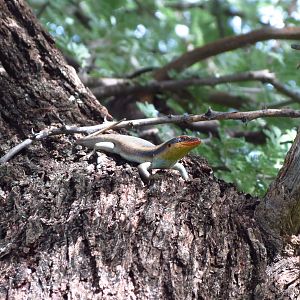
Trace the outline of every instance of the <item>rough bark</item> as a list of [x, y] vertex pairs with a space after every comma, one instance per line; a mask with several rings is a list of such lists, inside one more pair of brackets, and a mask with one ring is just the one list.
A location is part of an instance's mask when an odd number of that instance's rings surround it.
[[[270, 246], [275, 247], [276, 250], [281, 248], [286, 239], [291, 239], [295, 235], [300, 235], [300, 166], [300, 135], [298, 131], [296, 139], [285, 159], [284, 164], [277, 177], [270, 187], [264, 199], [261, 203], [256, 212], [256, 218], [266, 232], [266, 235]], [[285, 239], [281, 239], [284, 235]]]
[[[30, 147], [11, 161], [0, 166], [0, 299], [7, 299], [283, 299], [299, 297], [299, 239], [295, 236], [286, 244], [279, 261], [268, 256], [265, 236], [254, 216], [259, 200], [237, 192], [233, 186], [215, 179], [206, 163], [199, 158], [189, 158], [184, 161], [192, 179], [185, 183], [175, 171], [158, 171], [155, 179], [146, 184], [141, 181], [135, 166], [117, 157], [110, 157], [100, 154], [98, 167], [94, 157], [87, 161], [82, 148], [72, 146], [73, 137], [52, 137], [42, 143]], [[12, 144], [19, 142], [32, 128], [40, 128], [57, 123], [57, 117], [68, 123], [87, 123], [89, 119], [99, 120], [107, 112], [81, 84], [72, 70], [65, 65], [52, 40], [42, 29], [22, 1], [0, 1], [1, 10], [0, 27], [0, 60], [3, 67], [1, 74], [0, 121], [6, 131], [1, 132], [1, 143], [0, 156]], [[67, 101], [75, 93], [83, 103]], [[47, 114], [39, 114], [40, 110], [46, 108]]]
[[[84, 86], [80, 81], [73, 68], [67, 65], [59, 52], [54, 46], [54, 42], [51, 36], [43, 30], [26, 5], [20, 1], [8, 1], [0, 0], [0, 59], [2, 67], [0, 69], [0, 95], [1, 99], [0, 106], [2, 139], [8, 138], [11, 134], [28, 135], [31, 129], [38, 130], [47, 125], [63, 121], [78, 122], [85, 120], [87, 115], [92, 119], [101, 120], [107, 115], [107, 111]], [[9, 124], [7, 129], [5, 123]]]
[[[54, 146], [57, 152], [65, 151], [58, 164], [41, 155], [30, 163], [35, 165], [35, 178], [20, 175], [31, 169], [29, 163], [19, 160], [18, 166], [6, 166], [5, 171], [9, 176], [2, 177], [1, 184], [7, 192], [5, 213], [1, 221], [5, 244], [5, 253], [2, 247], [2, 296], [41, 299], [68, 297], [76, 299], [79, 295], [94, 299], [128, 299], [136, 297], [140, 299], [164, 299], [201, 298], [205, 299], [230, 298], [240, 299], [254, 292], [254, 287], [262, 283], [266, 260], [265, 250], [259, 232], [253, 223], [252, 214], [255, 203], [238, 194], [234, 188], [214, 180], [206, 167], [202, 168], [197, 160], [187, 162], [193, 169], [194, 180], [187, 184], [176, 175], [167, 172], [147, 185], [143, 185], [136, 170], [124, 162], [120, 165], [102, 155], [105, 165], [97, 171], [85, 161], [79, 160], [80, 155], [71, 155], [71, 149], [65, 150], [65, 145]], [[16, 180], [23, 183], [15, 185]]]

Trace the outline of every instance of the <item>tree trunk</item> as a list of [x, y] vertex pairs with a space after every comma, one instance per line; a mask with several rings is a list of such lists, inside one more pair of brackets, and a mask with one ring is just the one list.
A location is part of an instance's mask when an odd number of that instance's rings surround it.
[[[300, 172], [300, 133], [299, 131], [292, 146], [285, 159], [285, 162], [276, 179], [271, 185], [263, 201], [262, 200], [256, 211], [256, 218], [265, 234], [264, 235], [267, 241], [270, 254], [278, 252], [283, 246], [287, 242], [294, 239], [297, 235], [300, 235]], [[300, 244], [299, 242], [297, 252], [300, 256]]]
[[[95, 159], [86, 160], [81, 148], [72, 145], [74, 138], [63, 136], [49, 138], [41, 144], [33, 145], [7, 163], [0, 165], [0, 201], [1, 206], [0, 229], [0, 299], [7, 299], [297, 299], [300, 295], [299, 272], [299, 225], [296, 220], [277, 235], [282, 245], [281, 251], [275, 258], [269, 254], [267, 226], [262, 223], [258, 213], [254, 219], [257, 206], [263, 211], [262, 203], [269, 203], [268, 197], [260, 204], [260, 200], [237, 192], [233, 186], [216, 179], [205, 161], [191, 157], [183, 160], [193, 180], [185, 182], [173, 171], [159, 171], [156, 179], [144, 185], [139, 176], [136, 166], [121, 159], [100, 154], [101, 164], [96, 167]], [[45, 33], [23, 1], [0, 0], [0, 59], [2, 66], [0, 74], [1, 155], [30, 134], [31, 129], [40, 130], [50, 126], [58, 126], [62, 121], [67, 124], [86, 124], [102, 120], [107, 111], [80, 82], [73, 69], [65, 64], [51, 37]], [[282, 239], [282, 232], [290, 239]]]

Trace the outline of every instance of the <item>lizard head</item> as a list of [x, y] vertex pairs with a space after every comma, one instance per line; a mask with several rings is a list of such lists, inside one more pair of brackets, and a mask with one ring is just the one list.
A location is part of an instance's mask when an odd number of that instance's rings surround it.
[[168, 160], [177, 161], [183, 157], [190, 151], [194, 148], [198, 146], [201, 142], [199, 138], [182, 135], [174, 138], [164, 143], [164, 150], [161, 156], [165, 159]]

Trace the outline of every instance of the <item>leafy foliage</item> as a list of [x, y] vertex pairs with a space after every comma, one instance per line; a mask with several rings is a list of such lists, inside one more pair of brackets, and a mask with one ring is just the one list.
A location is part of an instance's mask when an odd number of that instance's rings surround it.
[[246, 142], [244, 138], [230, 138], [226, 133], [222, 132], [219, 140], [216, 139], [212, 142], [205, 144], [198, 148], [198, 154], [201, 154], [207, 158], [215, 171], [215, 175], [228, 182], [234, 182], [242, 190], [248, 193], [263, 196], [270, 183], [274, 180], [283, 163], [284, 158], [296, 134], [296, 130], [288, 130], [284, 135], [278, 127], [273, 127], [265, 132], [268, 137], [268, 142], [264, 145], [256, 145]]
[[[78, 61], [83, 68], [90, 68], [90, 74], [97, 77], [124, 77], [136, 70], [145, 67], [161, 67], [188, 51], [219, 39], [224, 36], [246, 33], [266, 25], [280, 27], [300, 24], [299, 3], [292, 1], [254, 0], [169, 1], [155, 0], [100, 1], [86, 0], [81, 1], [75, 0], [31, 0], [28, 1], [51, 34], [55, 37], [57, 44], [66, 55], [70, 55]], [[215, 174], [227, 181], [235, 182], [244, 191], [262, 195], [277, 172], [292, 141], [298, 121], [287, 119], [272, 119], [254, 121], [246, 126], [240, 122], [226, 121], [220, 123], [218, 138], [213, 138], [207, 143], [198, 148], [198, 153], [206, 157], [215, 169]], [[279, 81], [294, 91], [300, 91], [296, 67], [299, 63], [300, 57], [290, 46], [289, 42], [269, 40], [251, 46], [224, 53], [204, 61], [199, 62], [179, 73], [170, 72], [171, 77], [180, 79], [194, 77], [217, 76], [254, 70], [267, 69], [274, 73]], [[193, 86], [188, 89], [191, 97], [186, 100], [174, 93], [167, 93], [156, 95], [157, 99], [155, 106], [142, 103], [138, 104], [139, 109], [147, 115], [155, 115], [157, 111], [169, 110], [175, 113], [203, 113], [209, 106], [216, 110], [228, 111], [235, 108], [224, 104], [210, 102], [210, 95], [217, 92], [223, 92], [249, 100], [240, 103], [243, 110], [261, 109], [289, 99], [272, 86], [253, 81], [253, 82], [228, 83], [214, 87]], [[264, 130], [268, 141], [263, 145], [256, 145], [246, 142], [244, 138], [230, 138], [230, 131], [241, 131], [246, 130]], [[176, 126], [165, 125], [159, 127], [163, 137], [181, 132]], [[151, 74], [147, 73], [134, 80], [144, 84], [153, 79]], [[298, 109], [299, 103], [289, 103], [290, 107]], [[183, 4], [195, 6], [182, 8]], [[202, 138], [207, 139], [205, 135], [201, 134]]]

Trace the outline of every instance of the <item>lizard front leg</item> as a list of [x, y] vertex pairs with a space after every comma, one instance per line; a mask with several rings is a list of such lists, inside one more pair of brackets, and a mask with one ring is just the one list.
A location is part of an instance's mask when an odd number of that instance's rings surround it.
[[182, 177], [186, 180], [190, 179], [189, 178], [188, 174], [184, 166], [180, 163], [176, 163], [172, 168], [173, 169], [179, 171]]
[[138, 165], [138, 169], [140, 174], [142, 178], [149, 180], [150, 176], [150, 175], [149, 171], [148, 171], [151, 166], [151, 162], [145, 162]]

